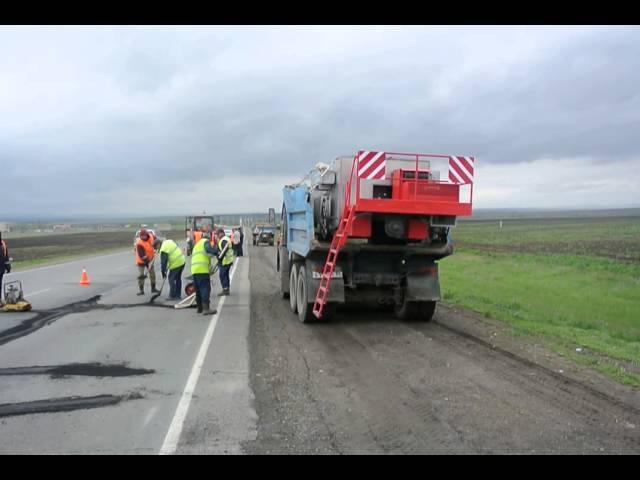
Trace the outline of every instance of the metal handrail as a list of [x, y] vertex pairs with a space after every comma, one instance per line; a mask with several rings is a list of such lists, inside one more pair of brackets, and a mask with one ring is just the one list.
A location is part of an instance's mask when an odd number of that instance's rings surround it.
[[[437, 154], [425, 154], [413, 153], [391, 152], [383, 152], [388, 156], [398, 156], [411, 157], [405, 159], [397, 159], [400, 160], [411, 161], [413, 156], [415, 159], [415, 177], [413, 180], [416, 186], [414, 190], [414, 201], [416, 201], [418, 197], [418, 191], [417, 186], [419, 182], [420, 161], [421, 159], [430, 158], [449, 159], [453, 155]], [[358, 170], [357, 168], [358, 154], [355, 153], [352, 168], [347, 187], [345, 198], [345, 205], [351, 206], [351, 196], [353, 177]], [[361, 179], [357, 176], [356, 195], [355, 202], [357, 203], [360, 198], [360, 190]], [[471, 185], [471, 192], [470, 203], [472, 203], [474, 186], [473, 182], [464, 182], [457, 185]], [[434, 180], [430, 179], [426, 182], [441, 184], [449, 184], [449, 180]]]

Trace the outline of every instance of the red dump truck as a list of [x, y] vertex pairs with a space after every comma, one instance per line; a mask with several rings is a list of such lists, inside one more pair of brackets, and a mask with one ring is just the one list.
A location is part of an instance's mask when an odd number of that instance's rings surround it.
[[470, 156], [359, 151], [356, 155], [339, 157], [329, 164], [319, 164], [298, 184], [285, 187], [283, 191], [282, 236], [277, 252], [282, 296], [290, 300], [291, 309], [304, 323], [330, 317], [338, 305], [346, 303], [361, 303], [393, 307], [399, 319], [429, 321], [433, 318], [440, 295], [438, 261], [454, 253], [449, 234], [459, 217], [472, 215], [475, 158]]

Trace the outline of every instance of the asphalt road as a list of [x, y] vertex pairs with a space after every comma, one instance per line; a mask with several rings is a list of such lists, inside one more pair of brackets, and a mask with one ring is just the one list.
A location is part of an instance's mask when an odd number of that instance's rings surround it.
[[[274, 248], [248, 247], [248, 256], [236, 261], [231, 297], [224, 299], [214, 317], [197, 316], [194, 310], [176, 310], [160, 299], [153, 307], [136, 295], [136, 272], [131, 251], [12, 274], [8, 279], [22, 279], [36, 310], [33, 314], [0, 314], [0, 453], [90, 454], [311, 453], [338, 454], [507, 453], [640, 453], [640, 400], [637, 391], [624, 387], [556, 357], [539, 345], [510, 336], [504, 328], [474, 314], [453, 308], [440, 308], [432, 324], [403, 323], [378, 310], [342, 310], [330, 324], [302, 325], [288, 309], [288, 302], [279, 298]], [[78, 285], [83, 266], [87, 270], [93, 285], [84, 288]], [[221, 291], [216, 279], [213, 292]]]
[[[58, 311], [63, 313], [48, 324], [0, 345], [0, 453], [90, 454], [95, 453], [149, 454], [194, 453], [240, 453], [240, 442], [255, 437], [255, 420], [248, 382], [248, 349], [246, 343], [249, 321], [248, 257], [239, 259], [234, 270], [233, 295], [225, 300], [217, 316], [205, 317], [191, 309], [176, 310], [159, 298], [156, 306], [148, 306], [149, 297], [136, 297], [136, 271], [131, 252], [115, 254], [12, 274], [9, 279], [23, 279], [27, 296], [34, 303], [35, 314], [0, 314], [0, 330], [5, 332], [24, 320]], [[87, 269], [92, 285], [86, 288], [78, 285], [83, 266]], [[65, 307], [97, 296], [99, 301]], [[214, 294], [220, 291], [219, 282], [214, 281]], [[33, 367], [58, 367], [52, 370]]]

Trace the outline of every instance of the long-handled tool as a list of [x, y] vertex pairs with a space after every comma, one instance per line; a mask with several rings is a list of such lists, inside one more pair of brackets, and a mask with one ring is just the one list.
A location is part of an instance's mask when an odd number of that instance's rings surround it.
[[154, 303], [154, 302], [161, 294], [167, 279], [169, 272], [167, 272], [167, 273], [164, 277], [160, 287], [159, 292], [153, 295], [150, 300], [149, 303]]

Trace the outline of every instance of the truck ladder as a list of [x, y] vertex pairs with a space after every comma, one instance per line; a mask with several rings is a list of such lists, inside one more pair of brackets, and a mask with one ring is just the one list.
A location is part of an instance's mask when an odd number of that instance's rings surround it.
[[313, 309], [313, 313], [317, 319], [321, 319], [329, 296], [329, 293], [339, 254], [346, 243], [348, 238], [348, 234], [355, 216], [355, 207], [347, 203], [342, 215], [339, 226], [332, 240], [330, 249], [323, 270]]

